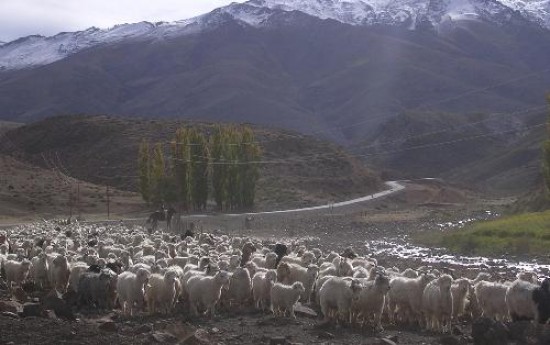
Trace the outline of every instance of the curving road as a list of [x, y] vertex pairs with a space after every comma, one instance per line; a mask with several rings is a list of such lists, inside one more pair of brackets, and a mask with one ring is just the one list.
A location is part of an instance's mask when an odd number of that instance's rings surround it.
[[367, 201], [384, 197], [402, 190], [406, 187], [398, 182], [400, 181], [388, 181], [384, 183], [389, 187], [389, 189], [376, 193], [363, 197], [341, 202], [317, 206], [296, 209], [282, 210], [276, 211], [254, 212], [250, 213], [228, 214], [222, 214], [228, 216], [256, 215], [288, 213], [311, 211], [317, 210], [328, 209], [333, 209]]

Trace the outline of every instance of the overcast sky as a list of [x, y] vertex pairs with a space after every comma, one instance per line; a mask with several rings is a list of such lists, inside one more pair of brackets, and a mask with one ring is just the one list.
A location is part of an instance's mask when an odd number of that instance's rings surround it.
[[23, 36], [38, 34], [49, 36], [60, 32], [81, 30], [94, 26], [102, 28], [110, 27], [116, 24], [144, 21], [156, 22], [161, 21], [171, 21], [185, 19], [208, 12], [218, 7], [234, 2], [244, 2], [244, 0], [0, 0], [0, 41], [7, 42]]

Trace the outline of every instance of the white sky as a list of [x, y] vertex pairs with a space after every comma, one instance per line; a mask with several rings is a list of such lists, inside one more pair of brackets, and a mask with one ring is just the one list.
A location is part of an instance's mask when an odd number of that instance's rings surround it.
[[37, 34], [48, 36], [65, 31], [79, 31], [93, 26], [105, 28], [118, 24], [145, 21], [155, 22], [160, 21], [172, 21], [190, 18], [210, 11], [233, 2], [244, 2], [244, 0], [0, 0], [0, 41], [7, 42], [28, 35]]

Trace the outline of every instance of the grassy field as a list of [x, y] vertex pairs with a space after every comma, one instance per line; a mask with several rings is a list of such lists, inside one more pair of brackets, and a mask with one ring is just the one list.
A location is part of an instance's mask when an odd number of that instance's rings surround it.
[[514, 255], [548, 255], [550, 246], [550, 210], [545, 212], [527, 213], [504, 217], [496, 220], [477, 222], [458, 230], [446, 233], [435, 233], [425, 234], [415, 240], [425, 245], [445, 247], [454, 252], [471, 255], [477, 255], [496, 256], [505, 254]]

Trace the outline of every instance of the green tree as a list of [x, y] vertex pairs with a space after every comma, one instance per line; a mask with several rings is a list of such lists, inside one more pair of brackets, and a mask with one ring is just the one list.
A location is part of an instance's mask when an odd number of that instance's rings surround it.
[[240, 174], [241, 188], [242, 206], [249, 209], [253, 207], [255, 198], [256, 184], [259, 178], [260, 174], [258, 162], [261, 158], [261, 150], [259, 145], [256, 141], [253, 131], [250, 127], [244, 127], [241, 131], [241, 148], [240, 152], [241, 156], [240, 161]]
[[184, 209], [189, 209], [191, 198], [190, 191], [191, 187], [190, 168], [190, 155], [189, 134], [189, 130], [185, 128], [179, 128], [176, 132], [175, 138], [172, 144], [172, 162], [174, 181], [177, 192], [177, 200]]
[[226, 160], [226, 155], [225, 150], [227, 146], [227, 139], [226, 132], [222, 126], [218, 126], [215, 130], [214, 134], [210, 137], [210, 147], [212, 190], [214, 199], [219, 210], [222, 211], [227, 199], [227, 176], [228, 166]]
[[161, 143], [157, 143], [154, 147], [152, 154], [151, 171], [152, 200], [154, 204], [159, 205], [165, 201], [166, 179], [166, 175], [164, 155], [163, 149]]
[[203, 133], [196, 129], [189, 130], [190, 146], [190, 180], [193, 182], [191, 186], [191, 199], [195, 209], [200, 210], [206, 209], [208, 197], [208, 163], [209, 161], [208, 142]]

